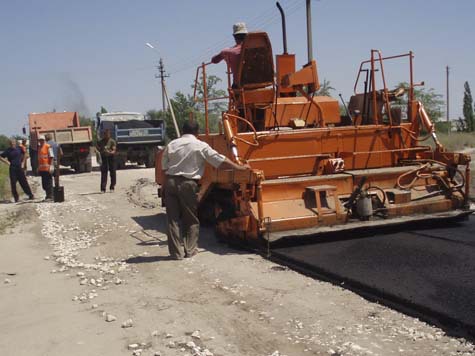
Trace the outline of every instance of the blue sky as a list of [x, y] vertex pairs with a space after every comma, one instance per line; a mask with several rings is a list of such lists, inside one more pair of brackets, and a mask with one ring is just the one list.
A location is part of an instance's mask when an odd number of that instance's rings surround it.
[[[167, 1], [157, 0], [17, 0], [0, 0], [0, 134], [19, 134], [30, 112], [76, 110], [92, 116], [102, 105], [110, 111], [144, 111], [161, 108], [160, 86], [155, 76], [158, 59], [162, 55], [169, 76], [167, 80], [169, 92], [181, 91], [189, 94], [197, 65], [233, 42], [231, 34], [232, 24], [238, 21], [246, 22], [250, 30], [264, 30], [269, 33], [275, 54], [282, 52], [280, 17], [273, 0], [238, 0]], [[415, 51], [415, 81], [425, 81], [426, 86], [445, 96], [445, 65], [451, 66], [451, 118], [462, 114], [463, 83], [467, 80], [475, 91], [475, 35], [475, 0], [403, 0], [393, 1], [371, 0], [312, 0], [314, 58], [318, 61], [320, 79], [327, 78], [336, 89], [333, 93], [336, 98], [340, 92], [348, 100], [351, 94], [359, 62], [368, 58], [371, 49], [382, 49], [384, 56]], [[296, 54], [298, 66], [306, 63], [305, 0], [280, 0], [287, 13], [288, 49]], [[386, 67], [390, 84], [408, 80], [404, 66]], [[224, 78], [225, 65], [221, 64], [213, 67], [213, 73]], [[146, 41], [157, 47], [155, 51], [145, 46]]]

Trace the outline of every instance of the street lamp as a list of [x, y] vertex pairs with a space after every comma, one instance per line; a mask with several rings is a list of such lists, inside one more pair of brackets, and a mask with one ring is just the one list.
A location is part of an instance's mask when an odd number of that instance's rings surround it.
[[[166, 109], [165, 98], [165, 91], [164, 87], [165, 85], [164, 80], [166, 76], [164, 74], [164, 70], [163, 61], [161, 57], [160, 56], [159, 65], [157, 68], [159, 70], [159, 74], [154, 76], [156, 77], [154, 78], [160, 78], [161, 80], [162, 94], [162, 103], [163, 111], [167, 110]], [[159, 53], [157, 49], [151, 44], [148, 42], [144, 43], [147, 47], [156, 51]]]

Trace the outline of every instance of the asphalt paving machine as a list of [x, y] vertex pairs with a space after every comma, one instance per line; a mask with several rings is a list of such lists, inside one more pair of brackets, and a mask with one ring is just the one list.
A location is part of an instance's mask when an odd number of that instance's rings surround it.
[[[200, 89], [205, 110], [205, 129], [199, 138], [235, 162], [248, 163], [252, 169], [248, 171], [217, 170], [208, 165], [201, 181], [199, 196], [201, 220], [214, 223], [219, 236], [256, 241], [260, 239], [274, 241], [284, 237], [399, 223], [422, 219], [447, 218], [468, 215], [469, 207], [470, 155], [447, 152], [437, 138], [435, 127], [422, 103], [415, 99], [414, 88], [422, 83], [414, 83], [412, 52], [386, 57], [378, 50], [371, 50], [369, 59], [360, 63], [352, 97], [340, 107], [338, 99], [315, 94], [320, 87], [316, 61], [312, 58], [310, 1], [307, 0], [308, 63], [296, 70], [295, 55], [287, 53], [284, 13], [278, 4], [282, 15], [284, 52], [275, 57], [275, 68], [270, 40], [265, 32], [249, 32], [242, 46], [237, 81], [233, 83], [228, 69], [228, 110], [222, 113], [219, 133], [209, 133], [208, 103], [216, 98], [207, 97], [207, 87]], [[407, 88], [388, 89], [384, 64], [390, 61], [405, 61], [410, 79]], [[196, 83], [206, 83], [206, 70], [209, 63], [203, 63], [197, 70]], [[161, 184], [163, 172], [157, 168], [157, 182]], [[432, 144], [423, 144], [429, 138]]]

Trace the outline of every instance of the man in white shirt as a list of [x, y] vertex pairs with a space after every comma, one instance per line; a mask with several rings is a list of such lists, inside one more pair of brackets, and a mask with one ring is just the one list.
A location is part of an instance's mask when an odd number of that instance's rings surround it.
[[[219, 169], [225, 169], [246, 170], [251, 168], [247, 165], [238, 165], [213, 149], [206, 143], [197, 138], [199, 127], [196, 122], [184, 122], [182, 136], [170, 142], [165, 149], [162, 156], [162, 168], [167, 177], [164, 186], [164, 192], [168, 223], [168, 246], [170, 255], [174, 259], [180, 260], [184, 257], [193, 257], [197, 252], [197, 246], [199, 235], [199, 221], [197, 211], [197, 194], [199, 190], [198, 181], [203, 175], [206, 162]], [[183, 229], [183, 234], [180, 234], [180, 225]]]

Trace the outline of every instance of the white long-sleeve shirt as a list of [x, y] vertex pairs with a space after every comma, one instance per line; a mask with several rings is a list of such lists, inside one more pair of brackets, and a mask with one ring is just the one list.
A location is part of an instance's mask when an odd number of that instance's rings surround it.
[[184, 134], [183, 136], [172, 141], [166, 146], [162, 156], [162, 168], [168, 176], [182, 176], [191, 179], [200, 179], [203, 175], [206, 161], [217, 169], [227, 158], [213, 149], [205, 142], [200, 140], [193, 135], [189, 134]]

